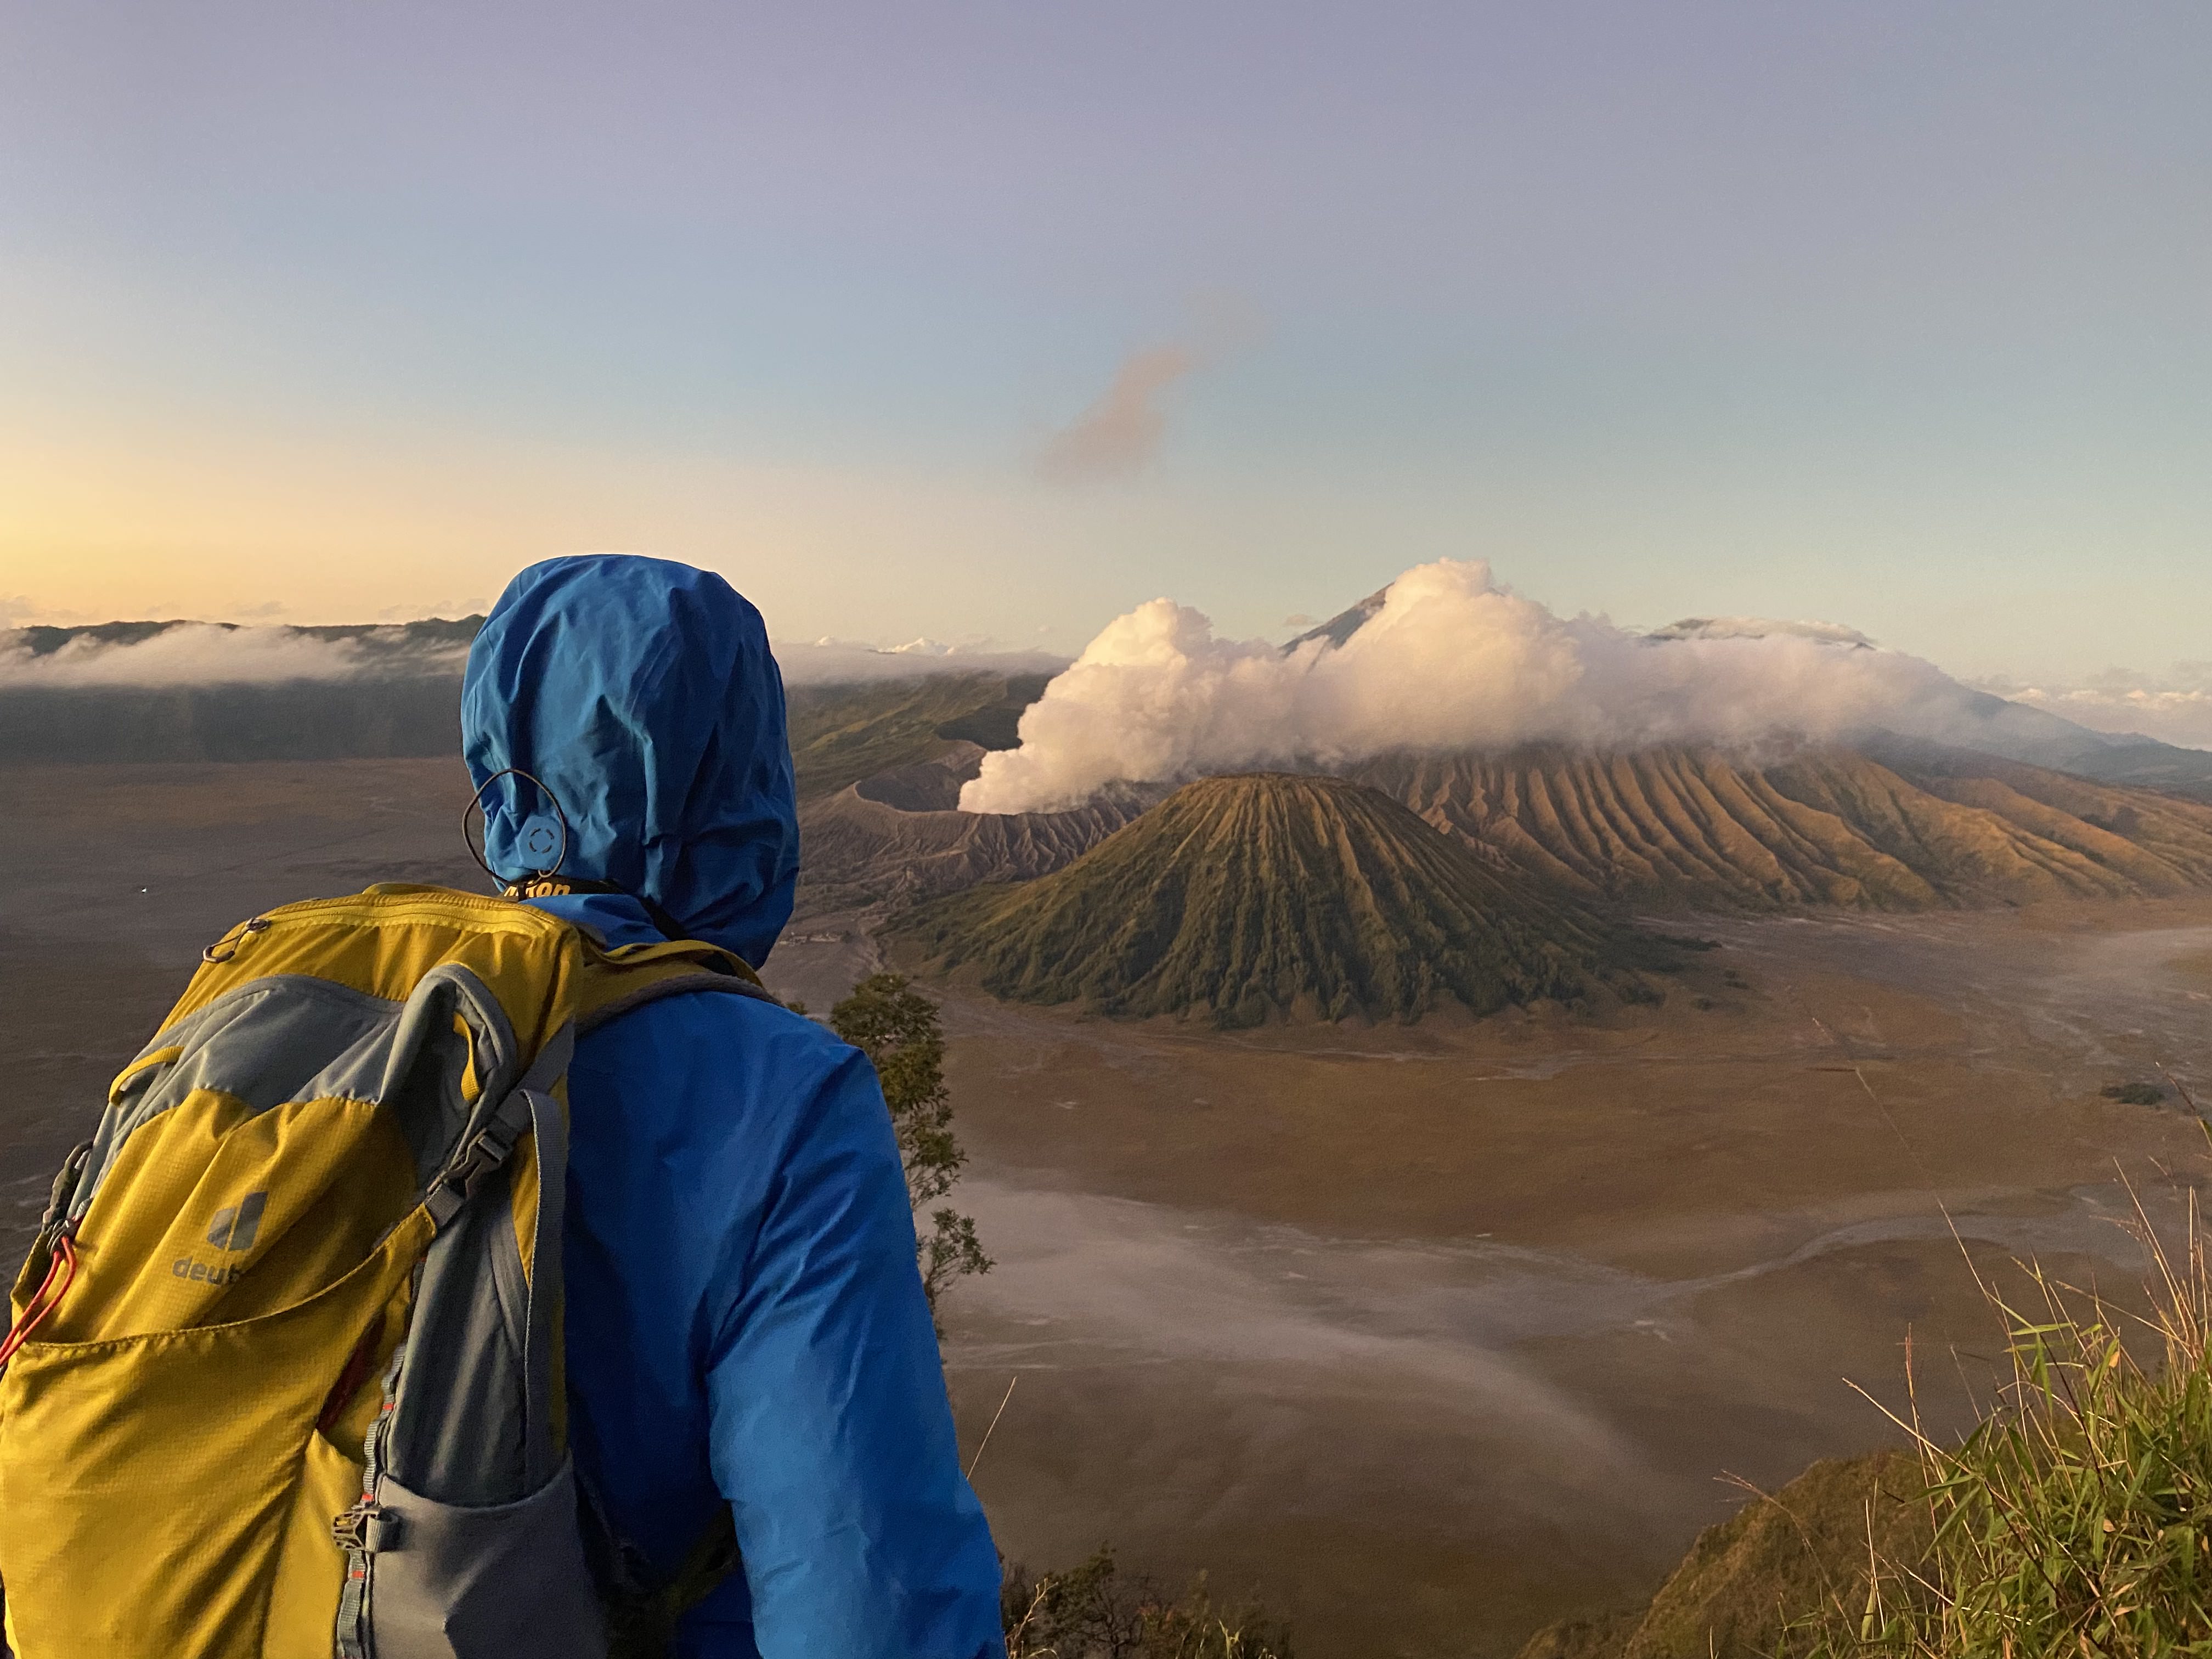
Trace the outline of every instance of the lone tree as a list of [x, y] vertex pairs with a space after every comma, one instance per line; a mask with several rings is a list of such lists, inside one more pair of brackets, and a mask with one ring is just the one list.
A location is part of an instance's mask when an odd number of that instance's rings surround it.
[[942, 1291], [960, 1276], [987, 1272], [993, 1264], [981, 1249], [973, 1219], [945, 1205], [923, 1212], [950, 1192], [966, 1158], [951, 1127], [952, 1111], [943, 1076], [944, 1042], [937, 1006], [899, 974], [880, 973], [863, 980], [831, 1010], [829, 1024], [837, 1035], [866, 1054], [876, 1067], [896, 1135], [916, 1224], [918, 1264], [933, 1319]]

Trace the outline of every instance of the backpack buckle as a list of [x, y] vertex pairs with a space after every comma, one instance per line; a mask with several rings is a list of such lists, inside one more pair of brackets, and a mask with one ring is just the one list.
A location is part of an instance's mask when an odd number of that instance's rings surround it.
[[503, 1125], [494, 1121], [472, 1139], [448, 1176], [449, 1182], [459, 1186], [465, 1196], [473, 1197], [483, 1181], [504, 1166], [513, 1154], [517, 1136]]
[[506, 1126], [495, 1121], [471, 1139], [439, 1179], [428, 1196], [434, 1224], [442, 1228], [467, 1199], [473, 1197], [484, 1182], [509, 1162], [518, 1135]]
[[400, 1514], [365, 1501], [332, 1519], [331, 1534], [335, 1542], [343, 1549], [373, 1553], [398, 1548], [404, 1524]]

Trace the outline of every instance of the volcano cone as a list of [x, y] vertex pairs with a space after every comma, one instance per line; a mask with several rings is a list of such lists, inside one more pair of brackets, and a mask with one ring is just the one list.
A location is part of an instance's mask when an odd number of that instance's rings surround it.
[[1199, 1014], [1231, 1027], [1282, 1018], [1417, 1018], [1450, 1000], [1480, 1014], [1541, 1000], [1578, 1000], [1601, 983], [1635, 1000], [1650, 997], [1635, 969], [1663, 964], [1661, 942], [1607, 921], [1574, 900], [1498, 876], [1474, 852], [1381, 793], [1338, 778], [1253, 774], [1207, 779], [1188, 786], [1060, 872], [1017, 886], [981, 887], [920, 908], [900, 924], [905, 937], [944, 969], [968, 969], [996, 996], [1042, 1003], [1079, 1002], [1115, 1015]]

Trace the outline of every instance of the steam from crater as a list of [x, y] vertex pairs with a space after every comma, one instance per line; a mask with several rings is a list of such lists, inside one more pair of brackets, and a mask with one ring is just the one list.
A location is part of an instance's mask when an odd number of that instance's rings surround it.
[[1071, 808], [1114, 781], [1163, 781], [1230, 771], [1310, 764], [1329, 767], [1394, 750], [1500, 749], [1544, 739], [1595, 748], [1686, 741], [1744, 744], [1780, 734], [1826, 738], [1887, 725], [1928, 732], [1929, 712], [1972, 695], [1927, 661], [1875, 648], [1850, 630], [1823, 623], [1757, 623], [1738, 617], [1680, 623], [1656, 636], [1632, 633], [1594, 616], [1565, 618], [1498, 585], [1486, 562], [1439, 561], [1403, 573], [1342, 644], [1312, 636], [1286, 650], [1266, 641], [1218, 640], [1205, 615], [1162, 598], [1113, 621], [1022, 717], [1019, 748], [988, 756], [960, 798], [964, 811], [1000, 813]]

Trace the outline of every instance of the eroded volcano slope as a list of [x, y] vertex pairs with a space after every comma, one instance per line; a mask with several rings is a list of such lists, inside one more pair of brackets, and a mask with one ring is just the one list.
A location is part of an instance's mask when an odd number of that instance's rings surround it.
[[1455, 833], [1498, 868], [1518, 871], [1575, 891], [1627, 902], [1762, 909], [1818, 905], [1886, 909], [2160, 896], [2212, 888], [2212, 808], [2146, 789], [2112, 786], [1993, 757], [1893, 741], [1871, 752], [1825, 746], [1760, 759], [1681, 746], [1608, 754], [1535, 747], [1504, 755], [1390, 756], [1352, 767], [1351, 775], [1403, 802], [1431, 823]]
[[1339, 778], [1248, 774], [1191, 783], [1058, 872], [1015, 886], [982, 887], [921, 907], [899, 924], [900, 934], [943, 969], [969, 969], [994, 995], [1040, 1003], [1079, 1002], [1117, 1015], [1197, 1014], [1234, 1027], [1286, 1017], [1414, 1018], [1452, 1000], [1479, 1014], [1540, 1000], [1580, 1000], [1601, 985], [1629, 998], [1650, 995], [1638, 970], [1666, 965], [1671, 952], [1664, 942], [1601, 920], [1574, 899], [1492, 869], [1462, 844], [1377, 791]]

